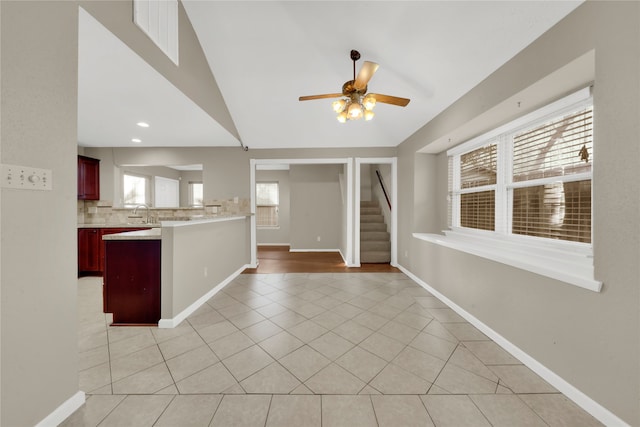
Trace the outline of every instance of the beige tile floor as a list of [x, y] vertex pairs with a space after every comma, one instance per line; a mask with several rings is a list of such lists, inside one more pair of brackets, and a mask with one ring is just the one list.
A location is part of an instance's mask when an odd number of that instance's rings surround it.
[[80, 388], [88, 394], [87, 403], [64, 422], [64, 426], [470, 426], [595, 426], [599, 423], [453, 311], [402, 273], [300, 273], [241, 275], [175, 329], [144, 327], [108, 327], [109, 316], [102, 313], [101, 278], [83, 278], [78, 281]]

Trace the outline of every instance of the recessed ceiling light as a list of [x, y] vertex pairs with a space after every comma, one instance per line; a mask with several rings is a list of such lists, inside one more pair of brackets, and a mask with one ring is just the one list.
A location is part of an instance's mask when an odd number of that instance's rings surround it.
[[140, 127], [147, 128], [149, 127], [149, 124], [145, 122], [139, 122], [136, 124]]
[[141, 139], [137, 138], [132, 138], [131, 141], [135, 143], [141, 143], [142, 141]]

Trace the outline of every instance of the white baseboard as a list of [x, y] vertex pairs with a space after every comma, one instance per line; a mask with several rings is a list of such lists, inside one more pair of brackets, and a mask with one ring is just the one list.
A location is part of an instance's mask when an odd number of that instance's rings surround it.
[[55, 427], [59, 425], [85, 403], [86, 399], [85, 392], [79, 391], [67, 400], [36, 425], [36, 427]]
[[259, 247], [264, 246], [268, 246], [266, 247], [273, 246], [290, 246], [290, 244], [288, 243], [258, 243], [255, 245]]
[[346, 267], [359, 267], [359, 265], [350, 264], [348, 263], [346, 258], [343, 253], [342, 250], [338, 250], [340, 255], [341, 256]]
[[473, 325], [490, 338], [497, 344], [533, 371], [575, 403], [602, 423], [607, 426], [628, 426], [628, 424], [558, 375], [492, 329], [419, 278], [407, 269], [401, 265], [396, 265], [399, 269], [417, 283], [439, 299], [467, 321]]
[[288, 251], [293, 252], [340, 252], [340, 249], [291, 249]]
[[227, 285], [247, 268], [251, 268], [248, 263], [237, 270], [220, 283], [213, 288], [200, 298], [193, 303], [188, 307], [173, 318], [167, 319], [161, 319], [158, 323], [158, 328], [174, 328], [180, 324], [185, 319], [203, 305], [212, 297]]

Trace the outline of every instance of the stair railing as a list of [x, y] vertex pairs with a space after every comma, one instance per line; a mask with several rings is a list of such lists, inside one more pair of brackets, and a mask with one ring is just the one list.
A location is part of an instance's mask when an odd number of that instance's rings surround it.
[[387, 193], [382, 176], [379, 170], [377, 168], [376, 170], [376, 174], [378, 178], [378, 180], [380, 184], [385, 197], [389, 208], [391, 210], [392, 207], [391, 206], [390, 200]]

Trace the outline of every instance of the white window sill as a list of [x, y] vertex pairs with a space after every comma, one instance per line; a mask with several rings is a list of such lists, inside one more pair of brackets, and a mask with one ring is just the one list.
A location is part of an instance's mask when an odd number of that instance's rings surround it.
[[421, 233], [412, 233], [415, 238], [478, 256], [525, 270], [596, 292], [601, 292], [602, 282], [593, 278], [593, 259], [591, 255], [582, 250], [560, 248], [538, 247], [503, 237], [493, 237], [463, 233], [455, 231], [444, 231], [445, 235]]

